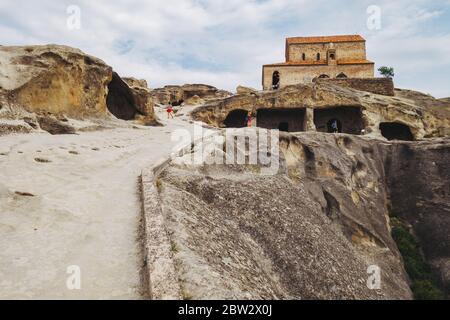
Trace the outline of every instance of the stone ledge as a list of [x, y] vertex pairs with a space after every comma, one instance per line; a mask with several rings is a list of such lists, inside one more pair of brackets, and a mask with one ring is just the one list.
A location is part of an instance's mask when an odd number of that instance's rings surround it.
[[347, 87], [362, 91], [364, 91], [387, 96], [395, 96], [394, 88], [394, 84], [392, 79], [384, 78], [346, 78], [344, 79], [316, 79], [315, 82], [318, 83], [329, 83], [338, 85], [343, 87]]
[[[157, 185], [158, 176], [171, 162], [176, 157], [181, 157], [192, 151], [193, 147], [205, 138], [203, 137], [188, 144], [172, 154], [166, 159], [162, 159], [151, 167], [142, 171], [141, 178], [141, 194], [143, 221], [143, 235], [145, 271], [145, 282], [148, 286], [147, 290], [149, 295], [152, 300], [182, 300], [182, 294], [177, 273], [173, 259], [172, 245], [166, 227], [164, 220], [164, 216]], [[215, 135], [212, 134], [207, 137], [211, 138]]]
[[167, 162], [164, 162], [151, 169], [143, 171], [141, 178], [142, 190], [142, 200], [144, 231], [144, 236], [143, 238], [145, 250], [146, 273], [149, 293], [152, 300], [181, 300], [181, 292], [173, 260], [173, 255], [171, 251], [171, 247], [170, 240], [165, 227], [164, 219], [155, 178], [155, 173], [163, 167]]

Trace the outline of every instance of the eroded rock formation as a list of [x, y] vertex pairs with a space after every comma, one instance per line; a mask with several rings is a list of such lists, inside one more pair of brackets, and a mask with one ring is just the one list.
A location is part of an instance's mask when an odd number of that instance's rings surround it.
[[416, 143], [396, 143], [392, 144], [386, 157], [385, 166], [389, 190], [392, 214], [409, 223], [413, 232], [419, 239], [426, 258], [433, 268], [443, 286], [450, 293], [450, 152], [450, 139], [439, 139], [434, 141], [427, 141]]
[[[336, 120], [338, 127], [343, 128], [347, 127], [352, 129], [339, 131], [344, 133], [363, 134], [379, 138], [383, 136], [380, 127], [382, 123], [388, 124], [393, 123], [405, 125], [411, 133], [413, 139], [417, 139], [446, 136], [450, 135], [450, 105], [444, 101], [436, 99], [430, 96], [411, 91], [397, 90], [394, 97], [385, 96], [343, 87], [327, 82], [320, 82], [310, 85], [299, 85], [287, 87], [281, 90], [242, 94], [227, 98], [209, 102], [192, 113], [193, 118], [216, 127], [226, 127], [227, 119], [231, 112], [239, 110], [252, 113], [258, 123], [259, 110], [270, 111], [296, 109], [303, 109], [305, 114], [303, 121], [299, 124], [300, 128], [296, 127], [296, 131], [330, 131], [328, 121]], [[339, 113], [337, 108], [354, 108], [359, 114], [358, 119]], [[317, 113], [326, 112], [332, 113], [338, 111], [335, 115], [328, 116], [325, 122], [317, 123]], [[288, 117], [284, 120], [280, 118], [275, 128], [285, 128]], [[357, 128], [362, 130], [356, 133]], [[361, 124], [355, 125], [358, 121]], [[295, 131], [290, 129], [285, 131]]]
[[131, 120], [145, 118], [144, 122], [151, 124], [156, 122], [153, 110], [153, 104], [148, 92], [143, 93], [139, 86], [132, 85], [133, 89], [116, 74], [112, 69], [101, 60], [88, 55], [77, 49], [65, 46], [53, 45], [39, 46], [11, 47], [0, 46], [0, 118], [12, 120], [22, 119], [37, 114], [41, 116], [51, 115], [55, 116], [62, 115], [76, 119], [98, 118], [107, 119], [113, 114], [117, 119]]
[[[203, 101], [218, 99], [228, 97], [233, 95], [226, 91], [218, 89], [212, 86], [201, 84], [186, 84], [182, 86], [171, 85], [160, 88], [154, 89], [151, 93], [155, 102], [162, 105], [168, 105], [169, 103], [175, 106], [185, 103], [191, 102], [199, 103]], [[202, 101], [198, 100], [201, 99]]]
[[[262, 175], [263, 165], [196, 165], [192, 163], [193, 155], [202, 149], [195, 147], [191, 153], [175, 159], [156, 179], [166, 228], [171, 242], [171, 251], [182, 297], [198, 299], [213, 298], [236, 299], [259, 298], [332, 299], [412, 299], [402, 259], [390, 234], [390, 214], [398, 214], [397, 207], [402, 206], [403, 214], [421, 214], [404, 205], [395, 203], [399, 195], [409, 191], [397, 186], [390, 172], [396, 168], [389, 160], [401, 158], [403, 166], [413, 160], [404, 155], [393, 156], [397, 148], [403, 148], [406, 144], [389, 143], [348, 135], [331, 135], [319, 133], [281, 134], [279, 169], [274, 175]], [[434, 218], [421, 226], [430, 232], [440, 222], [442, 229], [432, 238], [440, 243], [437, 267], [447, 266], [449, 229], [444, 215], [448, 213], [444, 207], [434, 213]], [[370, 290], [367, 286], [367, 268], [373, 264], [382, 269], [382, 290]], [[424, 165], [433, 165], [435, 145], [423, 142]], [[448, 194], [432, 202], [433, 209], [448, 201]], [[410, 194], [408, 205], [416, 206], [416, 198], [422, 191], [418, 188], [417, 194]], [[444, 191], [447, 181], [436, 182]], [[440, 148], [448, 148], [450, 141], [440, 143]], [[248, 135], [248, 129], [241, 129], [239, 135]], [[211, 157], [224, 152], [219, 147]]]
[[239, 96], [239, 94], [244, 94], [255, 93], [259, 90], [257, 90], [253, 88], [242, 86], [241, 85], [236, 88], [236, 92]]
[[142, 124], [155, 126], [160, 125], [154, 111], [154, 101], [150, 89], [148, 88], [146, 80], [140, 80], [132, 78], [122, 78], [128, 85], [131, 89], [135, 106], [140, 116], [135, 116]]
[[108, 66], [102, 61], [94, 57], [85, 54], [79, 50], [64, 46], [50, 45], [46, 46], [10, 47], [0, 47], [0, 85], [7, 104], [11, 107], [21, 107], [31, 112], [49, 112], [55, 114], [63, 113], [72, 117], [98, 116], [105, 115], [107, 111], [106, 102], [108, 91], [108, 85], [112, 79], [112, 68]]

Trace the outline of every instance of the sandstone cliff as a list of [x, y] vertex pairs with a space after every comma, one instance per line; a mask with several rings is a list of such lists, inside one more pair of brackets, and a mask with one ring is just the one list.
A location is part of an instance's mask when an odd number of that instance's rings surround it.
[[411, 230], [418, 238], [426, 258], [433, 268], [444, 288], [450, 293], [450, 165], [450, 140], [446, 139], [414, 143], [398, 143], [391, 145], [385, 159], [385, 167], [390, 198], [391, 213], [409, 223]]
[[[104, 119], [111, 119], [111, 114], [120, 119], [131, 120], [138, 118], [149, 124], [156, 123], [153, 108], [153, 103], [148, 92], [144, 88], [133, 86], [132, 90], [112, 68], [99, 59], [85, 54], [80, 50], [65, 46], [53, 45], [39, 46], [13, 47], [0, 46], [0, 118], [14, 120], [22, 120], [26, 117], [35, 119], [34, 114], [61, 116], [65, 116], [76, 119], [87, 119], [91, 118]], [[22, 125], [30, 130], [36, 129], [26, 123]]]
[[[163, 216], [163, 227], [169, 235], [177, 285], [183, 298], [206, 299], [215, 298], [234, 299], [411, 299], [409, 280], [403, 266], [403, 260], [391, 235], [390, 217], [395, 207], [404, 216], [422, 217], [423, 210], [429, 210], [430, 219], [413, 218], [427, 256], [435, 261], [436, 269], [444, 275], [448, 272], [449, 251], [448, 247], [448, 196], [441, 196], [448, 186], [447, 179], [440, 181], [437, 173], [448, 175], [442, 166], [449, 160], [445, 157], [433, 166], [440, 149], [449, 149], [450, 141], [424, 142], [420, 146], [422, 162], [420, 166], [429, 166], [435, 182], [430, 187], [426, 184], [409, 194], [409, 181], [419, 179], [405, 177], [411, 172], [395, 175], [398, 165], [411, 170], [417, 169], [417, 162], [398, 150], [414, 148], [405, 143], [390, 143], [348, 135], [334, 135], [318, 133], [284, 134], [280, 137], [280, 159], [278, 172], [273, 175], [262, 175], [263, 165], [239, 165], [192, 164], [192, 157], [198, 152], [203, 152], [198, 145], [188, 154], [175, 158], [156, 180]], [[382, 286], [380, 290], [370, 290], [367, 286], [367, 268], [372, 265], [378, 265], [382, 271]], [[438, 198], [434, 198], [425, 209], [418, 201], [428, 190], [441, 190]], [[205, 163], [223, 153], [222, 148], [209, 150]], [[240, 129], [236, 135], [248, 136], [250, 129]], [[393, 159], [402, 159], [397, 166], [393, 164]], [[400, 180], [404, 188], [397, 187]], [[204, 142], [204, 151], [209, 143]]]
[[105, 115], [107, 111], [106, 101], [108, 86], [112, 79], [112, 68], [106, 65], [103, 61], [85, 54], [78, 49], [62, 46], [50, 45], [46, 46], [10, 47], [0, 47], [0, 87], [5, 100], [10, 107], [21, 107], [31, 112], [49, 112], [54, 114], [63, 113], [69, 116], [79, 117]]
[[220, 90], [212, 86], [203, 84], [187, 84], [180, 86], [172, 85], [166, 86], [162, 88], [158, 88], [151, 91], [151, 94], [155, 102], [162, 105], [168, 105], [169, 103], [175, 106], [179, 105], [183, 103], [192, 103], [197, 104], [205, 101], [229, 97], [232, 96], [232, 93], [222, 90]]
[[380, 95], [339, 86], [330, 82], [319, 82], [311, 85], [300, 85], [287, 87], [281, 90], [242, 94], [227, 98], [209, 102], [192, 113], [193, 119], [218, 127], [227, 127], [227, 120], [233, 111], [244, 111], [244, 115], [249, 111], [256, 117], [260, 109], [302, 109], [304, 113], [304, 123], [300, 131], [315, 131], [319, 129], [315, 117], [315, 112], [335, 110], [337, 116], [344, 108], [354, 110], [359, 120], [355, 121], [349, 120], [350, 133], [359, 134], [364, 130], [364, 134], [374, 137], [382, 138], [382, 124], [399, 124], [404, 126], [410, 133], [412, 139], [450, 136], [450, 105], [444, 101], [417, 92], [401, 90], [396, 90], [396, 95], [392, 97]]

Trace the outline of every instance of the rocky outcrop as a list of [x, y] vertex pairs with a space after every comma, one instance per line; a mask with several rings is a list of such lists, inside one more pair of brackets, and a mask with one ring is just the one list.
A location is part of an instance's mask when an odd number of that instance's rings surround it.
[[234, 95], [230, 92], [225, 90], [218, 90], [215, 94], [214, 100], [215, 99], [221, 99], [233, 96]]
[[[176, 106], [186, 102], [187, 101], [192, 101], [195, 96], [203, 100], [209, 100], [227, 97], [232, 96], [232, 94], [228, 92], [218, 89], [212, 86], [201, 84], [186, 84], [182, 86], [176, 86], [172, 85], [152, 90], [152, 95], [156, 103], [164, 105], [168, 105], [169, 103]], [[199, 101], [196, 97], [195, 100]]]
[[134, 78], [122, 78], [127, 83], [131, 90], [133, 95], [134, 103], [136, 107], [140, 114], [137, 118], [142, 124], [147, 125], [156, 126], [161, 125], [158, 120], [155, 114], [154, 107], [154, 101], [150, 90], [147, 85], [147, 80], [138, 80]]
[[148, 90], [148, 84], [146, 80], [144, 79], [137, 79], [133, 77], [122, 77], [123, 80], [131, 87], [136, 87], [147, 88]]
[[3, 121], [1, 122], [0, 123], [0, 136], [1, 136], [13, 133], [28, 133], [30, 132], [34, 129], [24, 123], [19, 123], [15, 121]]
[[76, 130], [71, 126], [53, 117], [49, 116], [38, 116], [37, 119], [39, 125], [41, 129], [53, 135], [68, 134], [75, 134]]
[[184, 101], [185, 104], [187, 105], [191, 105], [193, 106], [197, 105], [201, 105], [205, 103], [205, 100], [201, 98], [197, 95], [194, 96]]
[[[197, 144], [190, 153], [174, 159], [154, 181], [158, 194], [154, 199], [160, 198], [163, 220], [161, 228], [165, 228], [171, 244], [169, 249], [177, 275], [179, 290], [184, 298], [203, 299], [412, 299], [401, 257], [390, 234], [388, 198], [384, 168], [387, 143], [383, 145], [376, 141], [349, 135], [332, 135], [317, 133], [283, 134], [280, 138], [280, 156], [273, 158], [278, 169], [269, 174], [265, 170], [266, 165], [209, 164], [212, 159], [223, 155], [224, 149], [221, 145], [204, 153], [210, 143]], [[381, 290], [367, 287], [370, 266], [379, 266], [382, 276]], [[207, 156], [202, 164], [191, 162], [198, 151]], [[253, 129], [239, 129], [235, 135], [240, 136], [251, 135]], [[247, 158], [253, 154], [245, 151]]]
[[410, 225], [413, 232], [420, 242], [426, 258], [433, 268], [444, 288], [450, 293], [450, 165], [450, 139], [413, 143], [391, 144], [385, 162], [385, 167], [390, 197], [391, 214], [405, 221]]
[[314, 84], [290, 86], [280, 90], [237, 95], [232, 97], [209, 102], [192, 113], [194, 120], [202, 121], [210, 125], [218, 127], [226, 127], [226, 122], [232, 111], [240, 111], [244, 114], [251, 112], [258, 119], [258, 111], [262, 109], [299, 109], [303, 113], [304, 123], [296, 124], [303, 127], [301, 131], [326, 131], [326, 122], [325, 129], [319, 127], [320, 110], [333, 113], [335, 118], [340, 118], [341, 110], [348, 109], [354, 110], [354, 117], [359, 117], [358, 124], [348, 116], [342, 113], [343, 120], [351, 127], [348, 133], [358, 134], [363, 133], [372, 137], [383, 138], [383, 133], [381, 129], [381, 124], [399, 124], [404, 126], [413, 139], [450, 136], [450, 105], [426, 95], [396, 90], [395, 97], [374, 94], [340, 86], [327, 82], [319, 82]]
[[352, 88], [360, 91], [364, 91], [376, 94], [390, 96], [395, 96], [394, 88], [394, 84], [393, 79], [387, 78], [344, 78], [324, 79], [318, 78], [314, 81], [325, 83], [330, 83], [344, 87]]
[[241, 85], [236, 88], [236, 92], [238, 95], [241, 94], [246, 94], [255, 93], [259, 90], [257, 90], [253, 88], [242, 86]]
[[53, 45], [39, 46], [13, 47], [0, 46], [0, 117], [4, 119], [21, 119], [31, 113], [42, 115], [50, 114], [55, 116], [62, 115], [76, 119], [98, 118], [110, 119], [112, 114], [117, 118], [127, 120], [133, 120], [137, 117], [147, 123], [155, 123], [153, 104], [148, 92], [141, 90], [142, 81], [136, 81], [131, 84], [133, 91], [112, 69], [101, 60], [88, 55], [77, 49], [65, 46]]
[[30, 112], [49, 112], [53, 114], [63, 113], [68, 116], [80, 118], [88, 116], [103, 116], [107, 114], [106, 98], [108, 93], [108, 85], [112, 79], [112, 68], [99, 59], [85, 54], [79, 50], [64, 46], [50, 45], [46, 46], [8, 47], [0, 47], [0, 87], [8, 108], [21, 107]]

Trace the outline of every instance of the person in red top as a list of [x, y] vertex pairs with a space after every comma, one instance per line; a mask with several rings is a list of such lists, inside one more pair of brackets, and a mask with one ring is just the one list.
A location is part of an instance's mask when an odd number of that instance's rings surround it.
[[252, 113], [250, 112], [248, 112], [248, 114], [246, 118], [247, 124], [248, 127], [252, 127]]
[[169, 105], [166, 110], [167, 111], [168, 119], [172, 118], [173, 120], [174, 116], [173, 117], [174, 110], [170, 102]]

